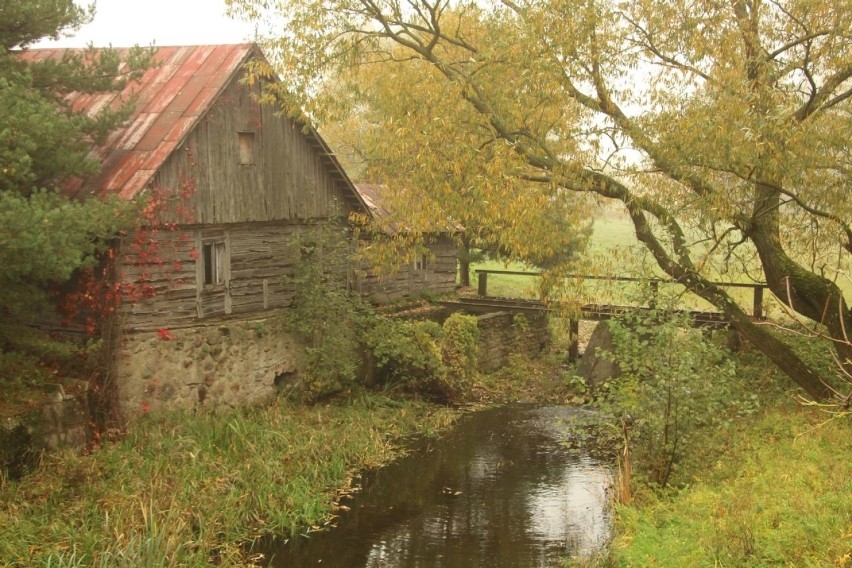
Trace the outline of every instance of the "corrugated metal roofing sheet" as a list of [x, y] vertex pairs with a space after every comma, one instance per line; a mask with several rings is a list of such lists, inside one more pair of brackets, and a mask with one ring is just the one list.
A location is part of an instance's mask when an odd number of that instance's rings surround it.
[[359, 182], [355, 182], [354, 185], [358, 193], [368, 207], [370, 212], [377, 218], [381, 219], [385, 219], [389, 217], [390, 213], [382, 204], [382, 200], [381, 196], [382, 192], [387, 191], [387, 186], [380, 184]]
[[[253, 44], [159, 47], [155, 56], [156, 65], [149, 69], [139, 81], [128, 83], [121, 92], [89, 94], [75, 92], [68, 95], [67, 100], [73, 110], [85, 112], [93, 116], [105, 108], [119, 104], [117, 99], [125, 100], [136, 96], [136, 107], [128, 122], [110, 135], [104, 145], [93, 150], [91, 155], [104, 165], [99, 175], [82, 183], [78, 180], [67, 183], [65, 190], [77, 198], [114, 194], [126, 199], [132, 199], [148, 185], [158, 169], [180, 144], [253, 51], [257, 49]], [[29, 61], [60, 60], [69, 49], [34, 49], [22, 52], [21, 57]], [[129, 50], [118, 49], [122, 56]]]

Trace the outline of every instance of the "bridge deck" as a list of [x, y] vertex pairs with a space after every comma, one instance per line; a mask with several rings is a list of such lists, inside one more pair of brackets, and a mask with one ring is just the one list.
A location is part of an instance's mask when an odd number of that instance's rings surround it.
[[[516, 313], [522, 313], [548, 312], [555, 311], [557, 307], [535, 300], [509, 299], [491, 297], [487, 298], [478, 297], [458, 300], [438, 302], [444, 306], [469, 313], [478, 314], [492, 313], [498, 311], [506, 311]], [[629, 311], [652, 311], [652, 307], [598, 304], [585, 304], [583, 305], [565, 306], [569, 321], [571, 341], [568, 352], [568, 360], [574, 362], [579, 356], [579, 321], [583, 320], [600, 321], [609, 319], [619, 314]], [[688, 313], [692, 318], [694, 326], [708, 328], [725, 328], [731, 325], [720, 312], [712, 312], [692, 310], [678, 310], [677, 313]]]
[[[558, 306], [548, 305], [543, 302], [535, 300], [513, 299], [488, 297], [490, 298], [473, 298], [439, 302], [442, 305], [474, 313], [488, 313], [496, 311], [509, 311], [518, 313], [544, 311], [553, 311], [564, 307], [570, 318], [582, 320], [601, 321], [629, 311], [651, 311], [651, 307], [604, 304], [588, 304], [569, 306]], [[694, 321], [696, 326], [724, 327], [730, 325], [722, 313], [716, 312], [693, 310], [678, 310], [677, 313], [688, 313]]]

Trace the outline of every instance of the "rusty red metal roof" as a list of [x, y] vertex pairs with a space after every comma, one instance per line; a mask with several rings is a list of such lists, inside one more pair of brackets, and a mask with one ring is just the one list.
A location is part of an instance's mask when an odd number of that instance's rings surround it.
[[386, 219], [390, 217], [390, 213], [388, 209], [383, 206], [381, 194], [389, 189], [383, 184], [360, 182], [355, 182], [354, 185], [356, 190], [368, 208], [369, 212], [375, 217], [381, 219]]
[[[139, 81], [129, 82], [121, 92], [89, 93], [72, 92], [65, 97], [73, 110], [94, 116], [105, 108], [114, 108], [132, 97], [136, 98], [135, 110], [126, 124], [112, 132], [103, 145], [93, 149], [91, 156], [103, 164], [100, 173], [90, 181], [74, 180], [67, 183], [64, 190], [74, 197], [117, 195], [125, 199], [132, 199], [148, 186], [158, 169], [181, 143], [250, 55], [260, 52], [254, 44], [159, 47], [154, 58], [157, 65], [150, 67]], [[70, 49], [31, 49], [21, 53], [21, 57], [28, 61], [60, 60]], [[126, 54], [128, 49], [118, 49], [120, 56]]]

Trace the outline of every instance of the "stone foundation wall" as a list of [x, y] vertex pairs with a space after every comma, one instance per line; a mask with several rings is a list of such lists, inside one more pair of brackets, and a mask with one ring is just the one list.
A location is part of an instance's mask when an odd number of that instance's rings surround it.
[[[155, 410], [178, 408], [208, 408], [235, 407], [265, 402], [275, 395], [279, 385], [290, 384], [297, 373], [301, 347], [273, 317], [249, 321], [227, 322], [185, 329], [129, 333], [124, 337], [116, 369], [120, 400], [125, 417], [130, 419]], [[497, 370], [508, 363], [512, 352], [538, 353], [546, 346], [548, 339], [546, 314], [525, 316], [521, 326], [513, 313], [498, 312], [479, 316], [477, 321], [480, 332], [480, 369], [485, 372]]]
[[249, 321], [227, 322], [185, 329], [130, 333], [125, 335], [118, 358], [116, 371], [118, 379], [119, 396], [125, 416], [130, 419], [153, 410], [176, 408], [205, 408], [234, 407], [263, 402], [274, 396], [281, 379], [296, 374], [299, 348], [295, 340], [281, 329], [281, 324], [270, 317]]
[[37, 407], [3, 419], [0, 425], [0, 470], [13, 479], [17, 479], [26, 472], [34, 469], [43, 451], [63, 449], [82, 450], [91, 439], [90, 418], [85, 395], [66, 395], [61, 386], [57, 385], [49, 392], [47, 401]]
[[[508, 312], [495, 312], [478, 316], [477, 322], [480, 333], [480, 344], [479, 367], [482, 372], [492, 372], [506, 365], [509, 361], [510, 353], [539, 353], [547, 344], [549, 336], [548, 331], [547, 318], [545, 314], [530, 316], [524, 316], [524, 320], [516, 320], [515, 314]], [[520, 323], [525, 320], [525, 324]]]

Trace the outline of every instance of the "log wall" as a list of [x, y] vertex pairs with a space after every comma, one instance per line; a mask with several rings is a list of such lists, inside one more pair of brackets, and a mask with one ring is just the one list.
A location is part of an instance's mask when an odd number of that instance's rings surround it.
[[[155, 236], [161, 256], [154, 262], [139, 262], [140, 255], [134, 251], [134, 235], [128, 237], [124, 246], [122, 277], [125, 282], [138, 281], [152, 287], [155, 295], [150, 298], [131, 302], [125, 309], [123, 325], [128, 331], [186, 327], [204, 319], [254, 314], [267, 310], [289, 306], [294, 296], [294, 274], [300, 257], [296, 244], [299, 234], [312, 229], [312, 224], [272, 223], [217, 225], [179, 229], [175, 231], [161, 231]], [[225, 244], [227, 258], [225, 276], [223, 283], [204, 285], [201, 253], [204, 242], [221, 242]]]
[[441, 236], [426, 245], [430, 252], [426, 267], [416, 270], [412, 262], [399, 267], [398, 271], [391, 274], [378, 275], [367, 267], [362, 269], [359, 281], [359, 290], [373, 303], [382, 304], [429, 293], [438, 294], [446, 294], [455, 291], [457, 268], [457, 249], [452, 240], [445, 236]]

